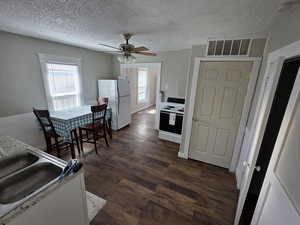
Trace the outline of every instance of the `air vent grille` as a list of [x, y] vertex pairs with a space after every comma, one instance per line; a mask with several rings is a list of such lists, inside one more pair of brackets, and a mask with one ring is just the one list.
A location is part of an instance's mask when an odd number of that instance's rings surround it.
[[251, 39], [238, 39], [234, 40], [211, 40], [208, 42], [207, 55], [210, 56], [248, 56], [249, 52], [250, 42], [251, 44]]

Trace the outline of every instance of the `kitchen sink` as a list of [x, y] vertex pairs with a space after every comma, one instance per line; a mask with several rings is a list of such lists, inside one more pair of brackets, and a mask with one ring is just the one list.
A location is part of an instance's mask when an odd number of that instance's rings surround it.
[[[20, 172], [0, 179], [0, 204], [10, 204], [21, 200], [40, 189], [40, 188], [45, 187], [48, 185], [60, 175], [62, 168], [48, 162], [40, 162], [27, 168]], [[23, 164], [19, 165], [23, 165], [27, 163], [32, 163], [35, 159], [31, 158], [30, 159], [24, 160]], [[15, 167], [10, 166], [14, 169]]]
[[35, 155], [28, 152], [23, 152], [21, 153], [17, 153], [5, 158], [0, 161], [0, 179], [13, 173], [20, 170], [25, 168], [33, 164], [38, 161], [39, 158]]

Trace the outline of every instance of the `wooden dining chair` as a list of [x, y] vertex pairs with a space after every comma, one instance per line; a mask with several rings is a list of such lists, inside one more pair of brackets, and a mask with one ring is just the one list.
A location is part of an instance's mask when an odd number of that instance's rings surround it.
[[[106, 125], [105, 129], [106, 127], [107, 132], [109, 135], [110, 139], [112, 139], [112, 129], [111, 122], [111, 118], [109, 118], [106, 122], [105, 127]], [[98, 97], [97, 100], [98, 105], [106, 104], [108, 107], [109, 98], [107, 97]]]
[[98, 154], [97, 146], [97, 142], [100, 138], [104, 138], [106, 143], [107, 147], [109, 147], [108, 141], [106, 135], [106, 113], [107, 105], [105, 104], [101, 104], [103, 105], [91, 106], [92, 116], [92, 123], [81, 127], [79, 127], [79, 135], [81, 147], [82, 151], [83, 149], [83, 143], [93, 143], [95, 148], [96, 154]]
[[[65, 142], [63, 138], [59, 135], [56, 132], [50, 117], [49, 111], [47, 110], [41, 110], [33, 108], [33, 112], [35, 115], [43, 131], [45, 139], [48, 154], [55, 150], [57, 151], [57, 157], [60, 158], [61, 156], [61, 151], [71, 149], [71, 152], [72, 158], [75, 158], [75, 154], [74, 147], [73, 143]], [[52, 140], [54, 140], [54, 142], [52, 145]]]

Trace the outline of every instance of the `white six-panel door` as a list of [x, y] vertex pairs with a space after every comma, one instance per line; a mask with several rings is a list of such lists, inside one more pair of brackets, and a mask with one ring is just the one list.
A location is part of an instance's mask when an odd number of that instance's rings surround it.
[[228, 168], [230, 165], [234, 144], [242, 112], [253, 63], [245, 61], [228, 61], [224, 62], [201, 62], [200, 67], [197, 89], [196, 93], [194, 110], [192, 128], [192, 133], [189, 148], [189, 157], [198, 160], [219, 166]]

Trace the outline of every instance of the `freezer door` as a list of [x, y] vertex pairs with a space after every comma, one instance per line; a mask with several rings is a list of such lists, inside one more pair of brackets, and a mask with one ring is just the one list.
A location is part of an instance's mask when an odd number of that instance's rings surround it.
[[115, 100], [117, 97], [117, 81], [115, 80], [98, 80], [98, 92], [99, 96], [104, 97], [108, 97], [110, 101], [111, 100], [115, 101]]
[[130, 124], [131, 120], [130, 103], [130, 96], [119, 97], [118, 118], [118, 129], [120, 129], [124, 127], [129, 124]]
[[118, 130], [118, 102], [114, 101], [110, 101], [109, 104], [110, 109], [111, 107], [112, 113], [112, 119], [111, 117], [112, 123], [112, 129], [114, 130]]
[[126, 96], [130, 95], [130, 88], [129, 81], [127, 80], [118, 80], [118, 87], [119, 97]]

